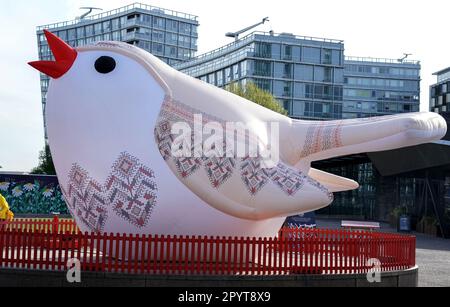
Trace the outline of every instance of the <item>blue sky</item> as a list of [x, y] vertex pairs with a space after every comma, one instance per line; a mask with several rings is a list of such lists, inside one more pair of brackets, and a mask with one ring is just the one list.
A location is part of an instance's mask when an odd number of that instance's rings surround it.
[[[438, 0], [419, 1], [391, 0], [368, 1], [364, 0], [348, 0], [344, 1], [326, 0], [304, 1], [282, 0], [273, 1], [259, 0], [237, 0], [217, 1], [195, 0], [161, 0], [148, 1], [144, 0], [140, 2], [197, 15], [200, 22], [199, 36], [199, 49], [200, 53], [213, 49], [231, 41], [223, 35], [227, 32], [235, 31], [254, 23], [267, 16], [271, 17], [271, 23], [260, 27], [262, 31], [288, 32], [301, 35], [341, 39], [345, 41], [346, 55], [396, 58], [400, 58], [404, 52], [413, 54], [412, 58], [422, 61], [422, 110], [427, 110], [429, 87], [435, 80], [431, 73], [450, 66], [448, 31], [448, 20], [445, 13], [450, 11], [450, 2]], [[0, 160], [1, 171], [28, 171], [37, 165], [39, 152], [44, 144], [43, 122], [40, 100], [39, 74], [25, 64], [29, 61], [37, 59], [35, 26], [72, 19], [80, 15], [79, 6], [96, 6], [107, 10], [130, 4], [134, 1], [112, 0], [0, 0], [0, 35], [1, 39], [0, 58]]]

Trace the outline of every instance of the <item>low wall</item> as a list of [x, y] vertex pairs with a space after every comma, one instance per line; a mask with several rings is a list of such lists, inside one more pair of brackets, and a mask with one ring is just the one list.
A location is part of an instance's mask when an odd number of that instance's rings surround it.
[[208, 276], [164, 275], [155, 276], [102, 273], [90, 273], [86, 272], [81, 274], [81, 284], [71, 284], [66, 281], [66, 273], [62, 272], [29, 270], [5, 269], [0, 269], [0, 287], [115, 287], [248, 287], [252, 288], [279, 287], [418, 287], [418, 267], [404, 271], [381, 273], [381, 283], [369, 283], [365, 274], [355, 275], [299, 275], [277, 276]]

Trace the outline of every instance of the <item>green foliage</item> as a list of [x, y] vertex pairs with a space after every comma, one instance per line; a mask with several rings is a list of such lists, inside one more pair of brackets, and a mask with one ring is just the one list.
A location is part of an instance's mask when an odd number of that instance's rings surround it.
[[40, 152], [39, 157], [39, 165], [31, 171], [31, 174], [50, 175], [56, 175], [56, 173], [51, 154], [50, 149], [48, 145], [46, 145], [44, 149]]
[[287, 116], [288, 112], [282, 107], [273, 95], [269, 92], [259, 88], [258, 86], [253, 83], [249, 82], [244, 87], [238, 84], [234, 83], [226, 87], [226, 90], [239, 96], [256, 103], [264, 107], [281, 114]]

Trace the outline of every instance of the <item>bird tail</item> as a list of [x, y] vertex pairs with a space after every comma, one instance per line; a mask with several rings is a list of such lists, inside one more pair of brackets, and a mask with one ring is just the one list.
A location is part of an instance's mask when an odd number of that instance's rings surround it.
[[353, 181], [315, 170], [310, 170], [311, 162], [355, 154], [383, 151], [412, 146], [439, 140], [447, 133], [447, 127], [445, 119], [436, 113], [409, 113], [397, 115], [348, 120], [319, 122], [294, 120], [292, 138], [297, 142], [294, 146], [297, 153], [297, 168], [305, 172], [309, 172], [311, 177], [322, 183], [333, 191], [344, 191], [358, 188], [357, 183]]
[[439, 140], [446, 134], [447, 128], [445, 119], [441, 116], [435, 113], [410, 113], [405, 114], [350, 120], [317, 122], [305, 121], [294, 121], [293, 123], [295, 136], [299, 139], [297, 146], [298, 153], [298, 162], [304, 161], [309, 162], [323, 160], [336, 157], [362, 153], [383, 151], [412, 146]]

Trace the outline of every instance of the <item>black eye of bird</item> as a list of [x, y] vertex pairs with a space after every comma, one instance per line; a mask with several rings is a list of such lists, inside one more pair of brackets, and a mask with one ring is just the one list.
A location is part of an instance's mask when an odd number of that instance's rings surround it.
[[116, 61], [111, 57], [107, 56], [103, 56], [99, 58], [98, 58], [95, 63], [95, 67], [96, 71], [102, 74], [107, 74], [113, 71], [116, 67]]

